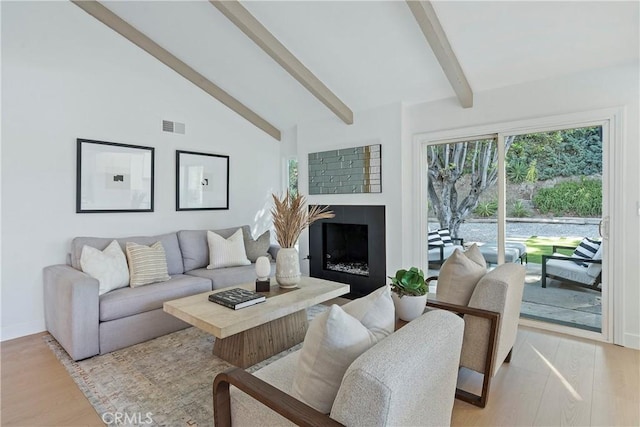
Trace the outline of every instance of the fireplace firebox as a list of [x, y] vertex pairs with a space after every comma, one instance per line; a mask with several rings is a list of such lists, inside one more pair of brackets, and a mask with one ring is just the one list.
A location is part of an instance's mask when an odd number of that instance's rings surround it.
[[322, 225], [323, 227], [323, 253], [324, 269], [329, 270], [365, 276], [369, 276], [368, 257], [368, 226], [363, 224], [348, 224], [326, 223]]
[[385, 218], [385, 206], [349, 205], [333, 205], [329, 207], [336, 213], [334, 218], [316, 221], [309, 229], [309, 249], [310, 271], [311, 276], [344, 283], [348, 283], [351, 287], [351, 291], [348, 297], [356, 298], [368, 294], [386, 283]]

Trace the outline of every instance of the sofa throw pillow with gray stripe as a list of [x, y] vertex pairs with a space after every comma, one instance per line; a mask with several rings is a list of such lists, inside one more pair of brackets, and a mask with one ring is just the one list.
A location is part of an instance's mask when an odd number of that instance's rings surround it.
[[146, 246], [131, 242], [126, 242], [126, 253], [129, 265], [130, 281], [130, 286], [135, 287], [158, 282], [166, 281], [170, 279], [168, 272], [165, 250], [161, 242], [157, 242], [150, 246]]
[[[572, 257], [576, 258], [587, 259], [592, 259], [597, 252], [602, 242], [590, 239], [585, 237], [581, 242], [579, 246], [573, 251]], [[589, 263], [579, 262], [575, 262], [580, 265], [588, 267]]]
[[241, 227], [234, 234], [227, 239], [211, 231], [207, 231], [207, 237], [209, 249], [209, 256], [210, 262], [206, 269], [213, 269], [227, 267], [246, 265], [252, 264], [247, 257], [245, 250], [243, 235]]

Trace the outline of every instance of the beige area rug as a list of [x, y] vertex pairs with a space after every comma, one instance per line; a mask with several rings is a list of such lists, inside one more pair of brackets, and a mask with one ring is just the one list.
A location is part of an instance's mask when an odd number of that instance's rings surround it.
[[[46, 335], [44, 339], [97, 412], [108, 425], [182, 426], [213, 426], [212, 387], [214, 376], [233, 366], [212, 354], [215, 337], [192, 327], [168, 335], [107, 354], [80, 361], [74, 362], [52, 336]], [[299, 344], [294, 347], [251, 367], [246, 370], [252, 372], [300, 348]], [[317, 305], [307, 309], [309, 320], [329, 307], [322, 305]], [[114, 417], [119, 413], [120, 423]]]

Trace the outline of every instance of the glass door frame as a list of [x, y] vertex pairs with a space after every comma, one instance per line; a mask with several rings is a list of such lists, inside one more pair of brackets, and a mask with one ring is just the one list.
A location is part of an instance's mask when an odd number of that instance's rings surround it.
[[[428, 264], [426, 247], [428, 231], [427, 158], [428, 146], [447, 143], [459, 142], [482, 138], [496, 138], [498, 146], [498, 194], [498, 219], [497, 224], [498, 264], [504, 263], [504, 244], [506, 236], [506, 191], [504, 138], [508, 136], [592, 126], [602, 126], [602, 154], [603, 158], [602, 189], [603, 193], [602, 210], [605, 232], [603, 239], [602, 303], [602, 328], [600, 333], [529, 319], [520, 318], [520, 324], [586, 338], [622, 344], [622, 330], [624, 314], [623, 289], [615, 285], [616, 267], [616, 242], [622, 241], [619, 228], [620, 221], [615, 218], [621, 214], [619, 190], [615, 192], [612, 183], [621, 180], [621, 171], [615, 166], [621, 164], [621, 150], [615, 147], [621, 147], [623, 107], [546, 117], [541, 118], [416, 134], [414, 140], [415, 165], [418, 171], [414, 175], [418, 183], [415, 188], [418, 205], [415, 211], [416, 217], [414, 224], [420, 232], [416, 248], [420, 252], [414, 255], [423, 267]], [[611, 213], [610, 206], [615, 207]]]

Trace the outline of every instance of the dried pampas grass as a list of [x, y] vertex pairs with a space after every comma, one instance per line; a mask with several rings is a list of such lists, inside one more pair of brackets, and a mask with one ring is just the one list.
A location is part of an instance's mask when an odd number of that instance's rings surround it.
[[310, 208], [307, 213], [306, 204], [306, 198], [299, 194], [293, 198], [288, 191], [281, 199], [273, 193], [274, 206], [271, 212], [274, 224], [277, 242], [283, 248], [292, 248], [296, 243], [302, 231], [316, 221], [322, 219], [327, 219], [335, 217], [334, 213], [328, 210], [328, 206], [321, 207], [316, 205]]

